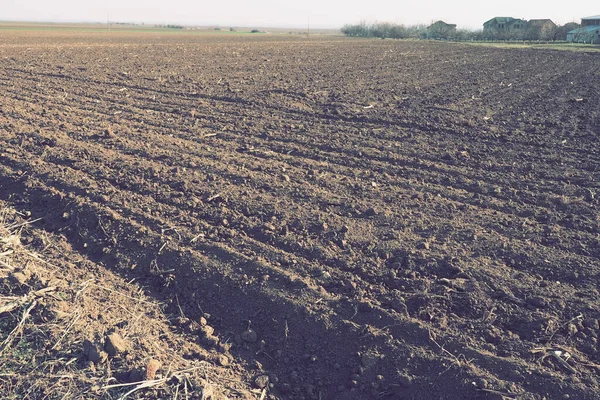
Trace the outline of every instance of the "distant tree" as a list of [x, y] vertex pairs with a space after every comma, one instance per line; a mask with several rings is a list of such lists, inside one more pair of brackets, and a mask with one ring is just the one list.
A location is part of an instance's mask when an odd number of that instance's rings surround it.
[[529, 40], [540, 40], [541, 32], [541, 26], [530, 26], [531, 27], [528, 27], [526, 33], [525, 31], [524, 39]]
[[459, 41], [463, 41], [482, 40], [483, 38], [483, 30], [473, 31], [465, 29], [458, 29], [454, 34], [452, 38], [453, 39]]
[[[363, 21], [356, 24], [346, 24], [341, 29], [341, 33], [347, 36], [354, 37], [377, 38], [387, 38], [402, 39], [406, 38], [421, 39], [427, 39], [429, 35], [428, 25], [418, 25], [406, 26], [404, 25], [386, 22], [367, 23]], [[446, 38], [460, 40], [482, 40], [483, 36], [483, 31], [475, 31], [463, 30], [455, 31], [452, 28], [452, 33], [448, 32]]]
[[391, 38], [399, 39], [408, 37], [408, 33], [406, 27], [402, 25], [394, 25], [391, 30]]
[[523, 38], [527, 40], [539, 40], [548, 41], [553, 39], [558, 28], [557, 26], [550, 22], [545, 21], [541, 22], [537, 21], [530, 21]]
[[408, 38], [421, 39], [426, 39], [428, 35], [427, 25], [421, 24], [417, 25], [413, 25], [406, 28]]
[[347, 24], [342, 27], [341, 31], [345, 36], [360, 37], [393, 38], [397, 39], [410, 37], [409, 36], [407, 29], [404, 25], [397, 24], [386, 22], [377, 22], [369, 24], [363, 21], [357, 24]]
[[554, 39], [557, 29], [558, 31], [558, 26], [557, 26], [549, 24], [543, 26], [540, 32], [540, 40], [549, 41]]
[[473, 40], [484, 40], [486, 35], [485, 34], [483, 30], [479, 30], [472, 32], [471, 36]]
[[370, 31], [365, 22], [361, 22], [353, 25], [350, 24], [344, 25], [341, 30], [342, 33], [347, 36], [362, 37], [370, 37]]
[[552, 40], [556, 41], [557, 40], [561, 41], [565, 41], [567, 37], [567, 33], [570, 31], [577, 29], [581, 27], [580, 24], [574, 23], [575, 22], [570, 22], [558, 27], [553, 33], [553, 35]]

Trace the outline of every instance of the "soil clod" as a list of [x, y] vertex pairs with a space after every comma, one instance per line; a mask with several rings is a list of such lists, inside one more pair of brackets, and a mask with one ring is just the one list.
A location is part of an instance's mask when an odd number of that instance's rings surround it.
[[95, 364], [102, 364], [107, 361], [109, 354], [103, 350], [102, 346], [99, 345], [88, 340], [85, 340], [83, 344], [83, 348], [86, 359]]
[[157, 360], [153, 359], [147, 363], [145, 370], [145, 375], [144, 379], [147, 380], [152, 380], [156, 379], [157, 371], [161, 368], [162, 364]]
[[109, 334], [106, 338], [105, 349], [109, 356], [114, 357], [120, 354], [125, 352], [127, 349], [127, 342], [117, 333], [116, 332]]
[[270, 380], [268, 375], [259, 375], [254, 379], [254, 383], [257, 388], [261, 389], [266, 388], [269, 384]]

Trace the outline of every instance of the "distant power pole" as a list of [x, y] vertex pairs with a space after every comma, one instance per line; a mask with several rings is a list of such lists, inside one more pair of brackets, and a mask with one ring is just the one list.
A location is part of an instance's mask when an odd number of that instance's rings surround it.
[[308, 17], [307, 30], [307, 38], [309, 37], [310, 33], [310, 16]]

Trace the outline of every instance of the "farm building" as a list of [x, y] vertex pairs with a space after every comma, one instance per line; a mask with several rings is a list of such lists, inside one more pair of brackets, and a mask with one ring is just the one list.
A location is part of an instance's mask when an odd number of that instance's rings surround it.
[[440, 20], [430, 25], [427, 29], [427, 37], [433, 39], [447, 39], [452, 37], [456, 34], [456, 30], [457, 24], [449, 24], [444, 22]]
[[581, 25], [584, 27], [589, 26], [600, 26], [600, 15], [596, 15], [596, 16], [582, 18], [581, 21], [582, 21]]
[[600, 44], [600, 26], [587, 26], [567, 32], [567, 42], [575, 43], [594, 44]]
[[582, 27], [568, 32], [567, 35], [567, 42], [577, 43], [594, 44], [600, 44], [600, 15], [595, 16], [582, 18]]
[[495, 17], [483, 23], [484, 34], [500, 38], [516, 37], [520, 37], [524, 35], [527, 26], [527, 22], [521, 19], [509, 17]]

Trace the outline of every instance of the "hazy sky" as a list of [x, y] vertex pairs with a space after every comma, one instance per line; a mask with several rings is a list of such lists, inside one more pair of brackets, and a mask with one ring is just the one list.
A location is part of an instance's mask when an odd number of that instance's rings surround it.
[[386, 21], [405, 24], [427, 24], [440, 19], [450, 23], [458, 24], [460, 28], [481, 28], [483, 22], [495, 16], [510, 16], [527, 19], [542, 18], [552, 18], [556, 23], [579, 22], [579, 18], [600, 14], [600, 3], [596, 0], [567, 1], [563, 0], [504, 0], [500, 1], [470, 0], [283, 0], [104, 0], [0, 0], [0, 20], [105, 22], [108, 14], [110, 20], [116, 22], [168, 23], [259, 27], [304, 27], [310, 22], [311, 27], [336, 28], [348, 23], [355, 23], [361, 21]]

